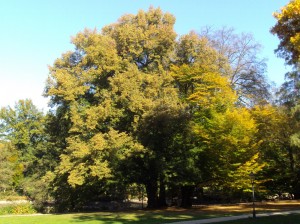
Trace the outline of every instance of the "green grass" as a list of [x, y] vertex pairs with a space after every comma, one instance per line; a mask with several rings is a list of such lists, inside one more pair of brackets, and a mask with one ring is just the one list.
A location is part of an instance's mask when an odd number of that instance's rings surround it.
[[239, 220], [223, 222], [219, 222], [218, 224], [296, 224], [300, 223], [300, 214], [290, 214], [288, 215], [283, 215], [264, 217], [259, 217], [255, 219], [252, 218]]
[[[20, 216], [0, 217], [0, 224], [54, 224], [68, 224], [73, 223], [81, 224], [79, 223], [90, 224], [150, 224], [169, 223], [179, 221], [187, 220], [208, 218], [212, 218], [212, 216], [206, 216], [188, 215], [160, 212], [131, 212], [133, 213], [117, 212], [110, 213], [108, 212], [100, 212], [98, 213], [84, 213], [72, 214], [52, 215], [30, 216]], [[283, 215], [267, 217], [259, 217], [255, 219], [251, 218], [233, 221], [219, 222], [219, 224], [283, 224], [293, 224], [300, 223], [300, 214], [291, 214], [289, 215]]]
[[[199, 219], [203, 219], [231, 215], [241, 215], [241, 213], [229, 212], [221, 213], [216, 210], [211, 212], [195, 210], [144, 210], [134, 211], [112, 212], [79, 213], [67, 214], [58, 214], [31, 216], [0, 216], [0, 224], [72, 224], [82, 224], [80, 223], [87, 224], [153, 224], [168, 223]], [[251, 218], [233, 221], [221, 222], [218, 224], [291, 224], [300, 223], [300, 214], [291, 214], [289, 215], [283, 215], [264, 217], [259, 217], [255, 219]]]
[[196, 213], [191, 214], [187, 213], [187, 214], [165, 211], [137, 211], [135, 212], [109, 212], [87, 213], [64, 214], [58, 215], [52, 215], [30, 216], [14, 216], [6, 217], [0, 216], [0, 224], [54, 224], [52, 223], [59, 224], [81, 223], [88, 224], [148, 224], [169, 223], [178, 221], [198, 219], [217, 217], [213, 215], [194, 214]]

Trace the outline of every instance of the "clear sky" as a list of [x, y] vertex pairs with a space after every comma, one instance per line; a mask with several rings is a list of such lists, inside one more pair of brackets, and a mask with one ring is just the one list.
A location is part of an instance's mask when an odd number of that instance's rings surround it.
[[172, 13], [176, 18], [175, 30], [180, 35], [185, 34], [192, 30], [199, 31], [205, 26], [212, 26], [217, 29], [224, 26], [236, 28], [237, 33], [252, 33], [256, 41], [263, 46], [260, 56], [268, 59], [268, 78], [279, 85], [284, 81], [284, 75], [289, 69], [285, 67], [283, 59], [276, 58], [274, 51], [280, 41], [268, 31], [276, 22], [272, 16], [273, 12], [278, 10], [289, 2], [289, 0], [71, 0], [0, 0], [0, 94], [0, 107], [7, 106], [12, 106], [20, 99], [30, 98], [38, 108], [47, 110], [47, 99], [42, 96], [48, 74], [48, 65], [52, 65], [55, 59], [65, 52], [74, 48], [70, 43], [70, 37], [87, 27], [100, 29], [104, 26], [114, 22], [122, 15], [128, 13], [136, 14], [139, 9], [147, 10], [149, 6], [160, 7], [163, 11]]

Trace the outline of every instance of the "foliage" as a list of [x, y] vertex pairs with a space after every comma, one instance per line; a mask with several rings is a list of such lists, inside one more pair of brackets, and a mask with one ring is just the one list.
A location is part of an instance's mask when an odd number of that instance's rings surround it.
[[300, 10], [300, 0], [292, 0], [278, 12], [274, 12], [274, 16], [277, 20], [277, 24], [271, 29], [271, 32], [279, 38], [280, 42], [276, 52], [278, 55], [285, 59], [286, 62], [291, 65], [295, 65], [299, 62], [300, 48], [300, 30], [299, 26], [300, 22], [299, 14]]
[[11, 191], [7, 191], [5, 192], [1, 192], [0, 195], [0, 200], [3, 201], [3, 200], [6, 201], [24, 200], [27, 200], [27, 197], [22, 195], [20, 195], [16, 192]]
[[219, 113], [211, 110], [208, 117], [203, 116], [199, 117], [200, 122], [195, 127], [198, 134], [199, 142], [201, 142], [195, 152], [198, 158], [198, 164], [204, 172], [202, 174], [202, 185], [208, 184], [208, 186], [213, 186], [217, 188], [227, 188], [228, 190], [235, 191], [240, 189], [247, 190], [250, 186], [247, 187], [247, 182], [249, 185], [249, 173], [254, 168], [258, 173], [263, 167], [259, 160], [257, 160], [258, 152], [258, 143], [254, 139], [257, 128], [255, 122], [251, 117], [250, 112], [243, 108], [241, 109], [228, 109], [223, 113]]
[[187, 100], [200, 106], [204, 108], [208, 108], [213, 105], [220, 108], [224, 105], [233, 103], [236, 99], [235, 94], [232, 90], [230, 86], [226, 77], [222, 77], [219, 73], [206, 71], [202, 69], [202, 65], [189, 66], [185, 64], [179, 67], [177, 66], [173, 66], [171, 71], [173, 76], [179, 84], [180, 86], [184, 86], [182, 91], [185, 95]]
[[164, 68], [168, 67], [173, 51], [175, 43], [176, 34], [174, 30], [175, 17], [168, 13], [164, 13], [158, 8], [156, 9], [151, 6], [147, 12], [140, 10], [137, 15], [125, 15], [120, 18], [117, 23], [103, 27], [103, 34], [110, 36], [115, 40], [118, 55], [125, 61], [136, 64], [142, 71], [151, 71], [159, 69], [161, 65]]

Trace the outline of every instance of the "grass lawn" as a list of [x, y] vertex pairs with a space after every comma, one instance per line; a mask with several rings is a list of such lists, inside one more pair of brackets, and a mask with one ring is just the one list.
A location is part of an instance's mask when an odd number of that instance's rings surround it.
[[[98, 224], [153, 224], [177, 222], [189, 220], [209, 218], [233, 215], [248, 214], [251, 216], [252, 208], [251, 204], [237, 204], [233, 205], [219, 205], [201, 206], [191, 209], [170, 208], [162, 210], [141, 210], [131, 211], [109, 212], [81, 213], [33, 216], [0, 216], [0, 224], [67, 224], [71, 223]], [[251, 224], [255, 223], [260, 224], [266, 224], [270, 223], [275, 224], [279, 224], [300, 223], [300, 214], [294, 214], [296, 215], [277, 216], [258, 218], [254, 220], [250, 219], [224, 222], [224, 224]], [[257, 203], [256, 207], [257, 213], [291, 210], [295, 209], [300, 210], [300, 201], [281, 201], [279, 202]]]
[[125, 212], [108, 212], [86, 213], [65, 214], [59, 215], [51, 215], [29, 216], [22, 216], [0, 217], [0, 224], [64, 224], [75, 223], [98, 224], [150, 224], [167, 223], [185, 220], [199, 219], [216, 217], [218, 215], [207, 214], [209, 215], [198, 214], [198, 215], [194, 212], [190, 212], [186, 211], [185, 213], [172, 211], [158, 210], [160, 211], [147, 211]]

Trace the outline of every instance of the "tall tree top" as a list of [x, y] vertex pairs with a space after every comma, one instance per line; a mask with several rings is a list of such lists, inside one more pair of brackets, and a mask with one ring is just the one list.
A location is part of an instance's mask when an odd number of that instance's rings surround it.
[[150, 7], [147, 12], [140, 10], [137, 15], [125, 15], [120, 18], [118, 22], [107, 26], [102, 29], [103, 34], [111, 36], [116, 41], [118, 54], [124, 59], [128, 60], [130, 62], [134, 62], [141, 70], [151, 70], [159, 68], [161, 66], [165, 67], [169, 65], [170, 56], [173, 52], [174, 47], [177, 34], [174, 30], [175, 18], [174, 16], [168, 13], [163, 13], [161, 9]]
[[274, 12], [274, 16], [277, 20], [277, 24], [270, 30], [273, 34], [277, 35], [280, 40], [280, 43], [278, 47], [275, 52], [281, 57], [285, 59], [287, 64], [291, 65], [295, 65], [299, 62], [300, 50], [300, 0], [293, 0], [278, 12]]

